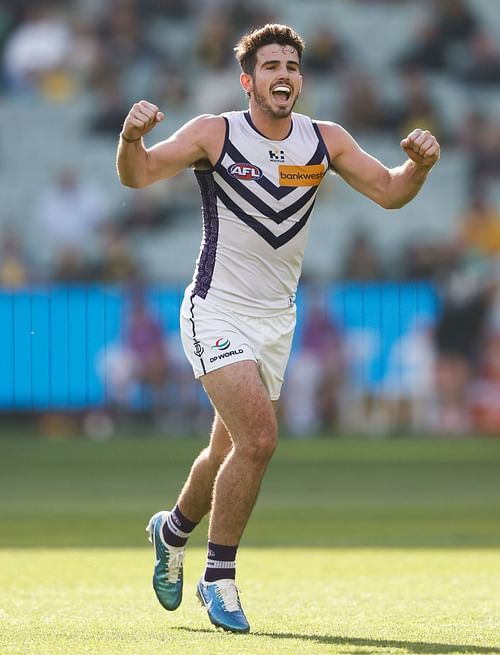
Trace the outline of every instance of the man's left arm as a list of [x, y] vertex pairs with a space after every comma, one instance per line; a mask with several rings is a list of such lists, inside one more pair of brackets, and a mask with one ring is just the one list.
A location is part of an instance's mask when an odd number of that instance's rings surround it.
[[402, 165], [389, 169], [377, 159], [363, 150], [348, 132], [338, 125], [322, 123], [321, 131], [331, 155], [331, 166], [352, 187], [386, 209], [394, 209], [402, 207], [415, 197], [424, 183], [429, 172], [440, 158], [440, 147], [435, 137], [427, 130], [414, 129], [400, 144], [408, 159]]

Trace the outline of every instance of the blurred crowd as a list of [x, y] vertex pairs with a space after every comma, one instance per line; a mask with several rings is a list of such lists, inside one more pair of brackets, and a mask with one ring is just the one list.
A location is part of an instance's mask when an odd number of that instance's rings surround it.
[[[475, 427], [500, 430], [500, 418], [494, 408], [500, 388], [500, 314], [497, 295], [497, 262], [500, 255], [500, 118], [490, 106], [499, 108], [500, 37], [479, 11], [474, 0], [426, 0], [420, 4], [419, 18], [385, 70], [393, 85], [382, 84], [369, 67], [370, 48], [357, 48], [337, 24], [320, 19], [305, 29], [304, 96], [298, 110], [341, 123], [359, 139], [375, 134], [396, 142], [416, 126], [431, 129], [447, 151], [465, 159], [463, 177], [455, 182], [464, 201], [451, 230], [443, 239], [411, 239], [395, 252], [387, 253], [369, 231], [353, 228], [338, 269], [326, 280], [304, 281], [314, 285], [327, 282], [426, 281], [435, 286], [440, 308], [435, 322], [418, 324], [393, 354], [395, 367], [406, 367], [411, 383], [387, 379], [382, 393], [363, 393], [357, 406], [348, 385], [349, 358], [342, 332], [332, 311], [314, 299], [305, 317], [299, 358], [292, 359], [287, 393], [290, 399], [301, 396], [303, 402], [283, 402], [283, 413], [290, 430], [297, 434], [359, 422], [389, 430], [405, 427], [459, 434]], [[0, 0], [0, 100], [16, 98], [60, 106], [91, 99], [81, 133], [100, 137], [113, 147], [130, 104], [143, 96], [163, 107], [174, 123], [202, 113], [242, 108], [246, 100], [238, 87], [233, 45], [244, 31], [269, 21], [284, 22], [277, 3], [256, 2], [244, 6], [236, 0], [19, 0]], [[96, 177], [83, 174], [76, 163], [60, 165], [51, 185], [40, 188], [22, 227], [0, 216], [0, 286], [10, 290], [41, 281], [134, 283], [146, 281], [136, 247], [143, 235], [167, 230], [198, 202], [183, 179], [171, 187], [135, 193], [123, 204]], [[470, 102], [460, 108], [459, 120], [450, 120], [436, 90], [441, 85], [465, 90]], [[387, 12], [415, 4], [407, 0], [352, 0], [352, 4]], [[157, 371], [158, 358], [153, 356], [154, 370], [140, 375], [156, 389], [167, 383], [168, 361]], [[313, 88], [332, 88], [319, 99]], [[121, 404], [127, 393], [118, 387], [116, 399]]]

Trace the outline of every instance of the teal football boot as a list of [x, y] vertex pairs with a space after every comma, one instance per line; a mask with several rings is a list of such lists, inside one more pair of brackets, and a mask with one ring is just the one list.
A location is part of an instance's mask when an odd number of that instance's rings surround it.
[[185, 547], [174, 547], [167, 544], [163, 537], [163, 526], [167, 519], [169, 512], [161, 511], [151, 517], [146, 529], [149, 534], [149, 539], [153, 544], [155, 556], [155, 562], [153, 576], [153, 588], [160, 604], [167, 610], [172, 611], [178, 608], [182, 600], [183, 586], [183, 566], [185, 551]]
[[207, 610], [209, 618], [213, 625], [234, 633], [249, 633], [250, 627], [241, 607], [238, 591], [234, 579], [226, 579], [206, 583], [202, 577], [197, 586], [197, 595], [202, 605]]

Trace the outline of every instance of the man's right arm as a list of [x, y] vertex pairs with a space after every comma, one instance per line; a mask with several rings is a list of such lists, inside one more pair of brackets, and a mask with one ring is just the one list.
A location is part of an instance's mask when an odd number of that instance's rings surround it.
[[210, 160], [211, 135], [219, 131], [222, 118], [209, 115], [200, 116], [187, 123], [166, 140], [158, 143], [150, 148], [145, 148], [142, 137], [151, 131], [165, 117], [154, 104], [145, 101], [141, 101], [134, 105], [125, 119], [119, 141], [116, 162], [118, 176], [123, 185], [133, 188], [142, 188], [160, 180], [172, 177], [200, 160]]

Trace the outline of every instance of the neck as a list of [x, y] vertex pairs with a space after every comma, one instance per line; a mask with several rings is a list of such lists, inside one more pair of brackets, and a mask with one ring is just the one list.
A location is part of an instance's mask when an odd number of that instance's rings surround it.
[[284, 118], [275, 117], [266, 112], [264, 112], [250, 103], [249, 111], [253, 123], [258, 131], [266, 137], [272, 140], [283, 140], [289, 135], [292, 122], [292, 116], [291, 114]]

